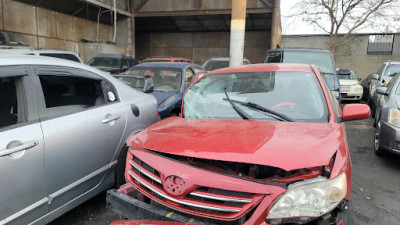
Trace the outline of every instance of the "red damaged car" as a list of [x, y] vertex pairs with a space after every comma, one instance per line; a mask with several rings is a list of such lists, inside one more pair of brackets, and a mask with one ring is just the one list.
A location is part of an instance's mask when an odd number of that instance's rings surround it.
[[338, 224], [343, 225], [352, 223], [349, 214], [349, 204], [351, 189], [351, 163], [345, 129], [344, 121], [368, 118], [370, 111], [368, 105], [358, 104], [348, 104], [341, 110], [336, 100], [329, 91], [327, 84], [315, 65], [287, 64], [258, 64], [239, 67], [216, 70], [206, 74], [189, 87], [184, 97], [181, 118], [175, 117], [164, 120], [129, 138], [127, 143], [130, 148], [127, 156], [126, 179], [136, 194], [131, 194], [138, 200], [141, 209], [162, 209], [174, 212], [207, 224]]

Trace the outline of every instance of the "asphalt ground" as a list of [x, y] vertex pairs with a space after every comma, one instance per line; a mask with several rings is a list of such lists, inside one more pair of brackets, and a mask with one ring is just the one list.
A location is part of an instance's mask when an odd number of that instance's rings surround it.
[[[346, 130], [351, 154], [353, 174], [352, 175], [352, 192], [351, 201], [355, 225], [400, 225], [400, 156], [391, 154], [384, 157], [379, 157], [374, 154], [373, 149], [373, 141], [374, 129], [372, 125], [374, 119], [370, 118], [365, 120], [346, 122]], [[105, 207], [105, 192], [104, 192], [59, 218], [51, 223], [51, 225], [69, 225], [73, 224], [92, 225], [101, 225], [109, 224], [113, 221], [122, 219], [120, 216]]]

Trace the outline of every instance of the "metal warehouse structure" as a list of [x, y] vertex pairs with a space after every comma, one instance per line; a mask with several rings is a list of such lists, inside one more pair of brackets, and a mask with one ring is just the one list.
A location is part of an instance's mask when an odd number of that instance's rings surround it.
[[[139, 59], [154, 55], [188, 57], [199, 63], [213, 56], [229, 56], [229, 37], [232, 0], [226, 0], [65, 0], [1, 0], [1, 29], [9, 34], [11, 41], [23, 42], [29, 46], [43, 48], [64, 49], [79, 52], [84, 61], [99, 52], [114, 52], [133, 54]], [[279, 45], [281, 37], [280, 16], [280, 0], [247, 0], [245, 51], [244, 56], [255, 62], [260, 61], [266, 49]]]

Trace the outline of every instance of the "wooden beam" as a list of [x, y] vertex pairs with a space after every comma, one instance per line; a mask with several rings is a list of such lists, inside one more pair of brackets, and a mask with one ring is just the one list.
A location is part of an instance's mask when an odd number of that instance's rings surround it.
[[273, 6], [272, 0], [261, 0], [262, 3], [266, 6], [270, 8], [274, 7]]
[[[135, 17], [150, 17], [171, 16], [182, 16], [203, 15], [210, 15], [227, 14], [231, 14], [231, 9], [226, 9], [228, 10], [199, 10], [179, 11], [173, 11], [153, 12], [137, 12], [135, 13]], [[272, 13], [273, 11], [271, 7], [271, 9], [267, 8], [259, 8], [255, 9], [247, 9], [247, 13]]]
[[137, 6], [135, 9], [135, 12], [138, 12], [146, 5], [149, 0], [142, 0]]

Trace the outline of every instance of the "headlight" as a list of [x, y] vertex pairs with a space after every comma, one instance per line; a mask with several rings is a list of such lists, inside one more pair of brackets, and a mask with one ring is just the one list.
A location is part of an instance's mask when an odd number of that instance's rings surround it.
[[332, 94], [336, 99], [339, 95], [339, 91], [331, 91]]
[[286, 219], [307, 221], [323, 215], [334, 209], [344, 198], [347, 192], [347, 182], [346, 175], [344, 172], [332, 180], [326, 178], [320, 177], [314, 179], [298, 182], [289, 187], [287, 191], [282, 196], [274, 205], [270, 211], [267, 217], [270, 223], [274, 224], [273, 221], [278, 220]]
[[394, 126], [399, 127], [400, 127], [400, 110], [396, 108], [392, 108], [390, 109], [389, 110], [388, 119], [388, 123]]
[[162, 108], [172, 103], [177, 99], [177, 95], [174, 95], [170, 97], [161, 103], [160, 106]]
[[353, 87], [352, 85], [352, 89], [356, 92], [362, 92], [363, 90], [362, 86], [358, 85], [354, 85]]

